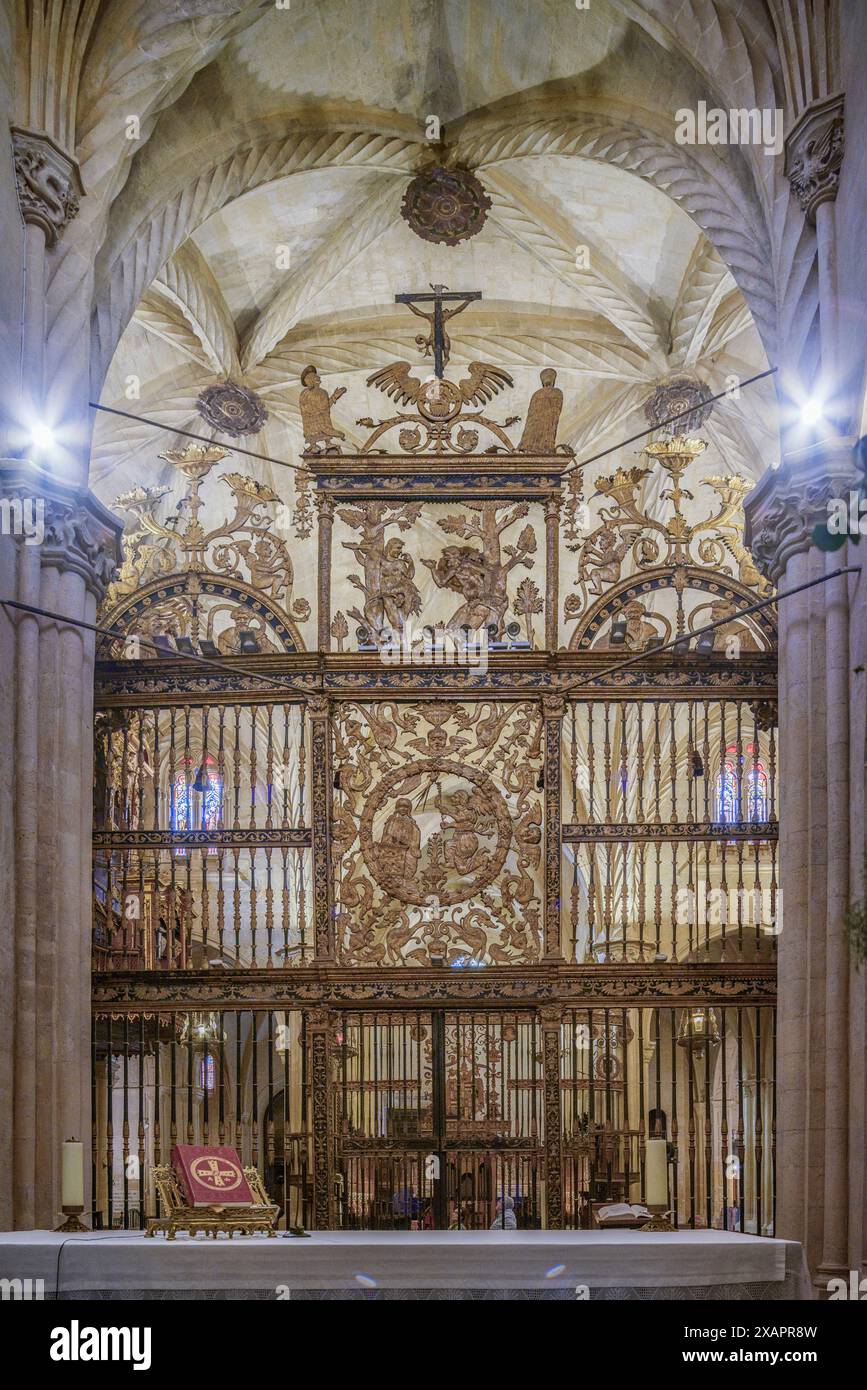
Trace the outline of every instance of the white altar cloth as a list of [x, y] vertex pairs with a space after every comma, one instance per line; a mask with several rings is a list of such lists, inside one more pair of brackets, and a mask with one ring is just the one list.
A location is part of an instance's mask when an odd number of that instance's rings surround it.
[[[44, 1231], [0, 1233], [0, 1278], [44, 1279], [45, 1296], [101, 1296], [188, 1296], [191, 1291], [259, 1291], [261, 1297], [275, 1296], [278, 1286], [292, 1290], [573, 1290], [580, 1283], [599, 1290], [683, 1290], [670, 1296], [690, 1297], [688, 1291], [720, 1289], [720, 1297], [766, 1297], [768, 1286], [780, 1285], [776, 1297], [809, 1297], [800, 1243], [711, 1230], [660, 1233], [635, 1231], [519, 1231], [381, 1232], [313, 1232], [309, 1239], [244, 1237], [210, 1239], [180, 1235], [172, 1242], [134, 1232], [109, 1231], [70, 1236]], [[751, 1285], [751, 1291], [721, 1292], [741, 1285]]]

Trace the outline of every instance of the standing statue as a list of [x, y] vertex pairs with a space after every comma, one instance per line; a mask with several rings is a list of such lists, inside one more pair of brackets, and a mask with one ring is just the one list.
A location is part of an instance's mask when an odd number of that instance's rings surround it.
[[563, 403], [563, 392], [555, 386], [556, 372], [549, 367], [540, 372], [541, 387], [534, 392], [530, 400], [524, 429], [518, 447], [520, 453], [536, 455], [550, 455], [555, 452], [557, 430]]
[[331, 419], [331, 408], [345, 393], [346, 388], [340, 387], [330, 394], [321, 386], [321, 379], [315, 366], [307, 365], [301, 375], [302, 388], [299, 398], [299, 402], [305, 446], [307, 450], [328, 449], [333, 441], [345, 439], [345, 434], [335, 429]]

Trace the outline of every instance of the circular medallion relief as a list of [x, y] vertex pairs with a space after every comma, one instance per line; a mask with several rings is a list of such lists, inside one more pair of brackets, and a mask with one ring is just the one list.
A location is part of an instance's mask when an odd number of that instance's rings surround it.
[[365, 864], [380, 887], [390, 896], [406, 904], [421, 905], [433, 897], [442, 906], [454, 905], [478, 894], [491, 883], [503, 867], [511, 841], [511, 820], [506, 802], [487, 773], [443, 758], [432, 758], [387, 773], [365, 805], [358, 833]]
[[260, 399], [254, 392], [231, 381], [227, 381], [209, 387], [202, 391], [197, 399], [198, 412], [204, 421], [214, 429], [234, 437], [258, 433], [266, 422], [268, 414]]
[[432, 422], [444, 423], [456, 417], [460, 411], [463, 401], [459, 388], [453, 383], [445, 379], [440, 380], [433, 378], [423, 386], [416, 401], [420, 415]]
[[418, 174], [408, 185], [401, 208], [402, 215], [416, 235], [427, 241], [455, 245], [477, 234], [482, 228], [492, 204], [479, 180], [467, 169], [457, 166], [446, 168], [438, 166]]
[[[645, 406], [645, 415], [652, 427], [664, 429], [668, 434], [691, 435], [700, 430], [714, 409], [713, 402], [708, 400], [711, 391], [701, 382], [690, 378], [680, 377], [661, 384]], [[679, 416], [677, 420], [671, 421], [671, 416]]]

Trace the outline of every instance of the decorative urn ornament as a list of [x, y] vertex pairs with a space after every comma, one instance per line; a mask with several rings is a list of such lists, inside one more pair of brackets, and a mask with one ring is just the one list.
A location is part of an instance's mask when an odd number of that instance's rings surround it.
[[453, 246], [478, 234], [482, 228], [492, 204], [481, 183], [471, 171], [460, 166], [445, 167], [438, 165], [420, 173], [410, 182], [403, 199], [401, 214], [415, 233], [424, 240]]

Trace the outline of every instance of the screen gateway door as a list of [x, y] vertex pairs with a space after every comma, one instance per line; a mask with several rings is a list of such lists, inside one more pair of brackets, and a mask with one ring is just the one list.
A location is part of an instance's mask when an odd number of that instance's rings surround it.
[[488, 1229], [495, 1223], [526, 1228], [541, 1226], [543, 1122], [541, 1035], [537, 1019], [530, 1013], [494, 1011], [470, 1012], [437, 1009], [420, 1011], [341, 1012], [334, 1048], [337, 1131], [337, 1218], [342, 1229]]

